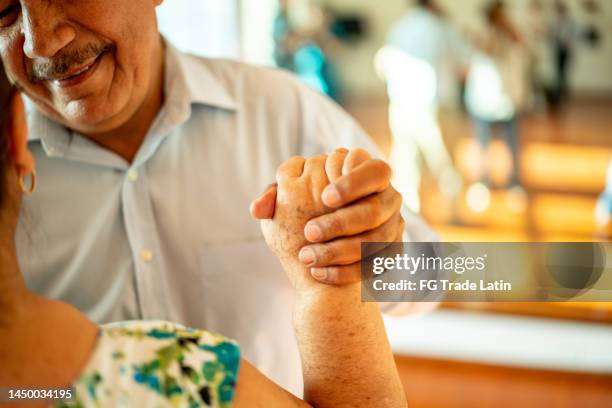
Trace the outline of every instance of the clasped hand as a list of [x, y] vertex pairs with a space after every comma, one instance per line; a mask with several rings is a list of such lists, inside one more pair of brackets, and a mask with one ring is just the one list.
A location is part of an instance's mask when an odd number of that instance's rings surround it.
[[400, 194], [390, 185], [391, 169], [385, 162], [370, 157], [368, 153], [360, 149], [353, 150], [339, 149], [329, 156], [322, 155], [311, 158], [295, 157], [282, 164], [278, 170], [275, 183], [251, 205], [251, 214], [262, 221], [262, 228], [266, 241], [290, 275], [293, 285], [299, 287], [311, 285], [317, 281], [330, 284], [345, 284], [358, 282], [360, 278], [361, 242], [396, 242], [402, 240], [405, 225], [400, 213], [402, 201]]

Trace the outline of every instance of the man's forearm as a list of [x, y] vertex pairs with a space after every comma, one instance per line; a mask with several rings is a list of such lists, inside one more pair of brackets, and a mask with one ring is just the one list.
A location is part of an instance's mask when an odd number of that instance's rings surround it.
[[374, 303], [362, 303], [360, 296], [360, 284], [355, 284], [341, 287], [318, 285], [311, 290], [298, 292], [294, 313], [294, 325], [302, 358], [305, 386], [305, 401], [316, 407], [375, 407], [406, 407], [405, 394], [395, 366], [392, 352], [388, 343], [378, 305]]

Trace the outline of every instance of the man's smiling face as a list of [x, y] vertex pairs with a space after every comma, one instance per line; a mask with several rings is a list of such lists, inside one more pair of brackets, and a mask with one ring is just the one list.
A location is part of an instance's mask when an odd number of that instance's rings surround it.
[[155, 8], [162, 0], [0, 0], [0, 55], [10, 79], [31, 98], [42, 112], [68, 127], [84, 133], [100, 133], [110, 131], [119, 127], [129, 120], [143, 103], [152, 85], [155, 67], [154, 56], [160, 41], [156, 23]]

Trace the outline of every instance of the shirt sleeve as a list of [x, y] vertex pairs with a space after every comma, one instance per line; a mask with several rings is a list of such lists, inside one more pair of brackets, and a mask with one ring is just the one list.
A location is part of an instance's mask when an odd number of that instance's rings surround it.
[[332, 100], [307, 86], [302, 83], [298, 84], [300, 97], [299, 101], [303, 126], [301, 134], [300, 147], [300, 154], [308, 156], [324, 153], [329, 153], [340, 147], [352, 148], [363, 148], [378, 158], [383, 156], [374, 142], [363, 130], [352, 117]]
[[[341, 147], [350, 149], [357, 148], [362, 148], [369, 152], [375, 157], [383, 159], [384, 155], [370, 137], [349, 114], [327, 97], [304, 85], [298, 85], [300, 89], [300, 102], [303, 127], [299, 143], [300, 149], [299, 154], [307, 157], [319, 154], [328, 154]], [[406, 228], [403, 240], [418, 242], [437, 242], [439, 238], [423, 219], [409, 210], [407, 206], [403, 206], [402, 215], [406, 222]]]

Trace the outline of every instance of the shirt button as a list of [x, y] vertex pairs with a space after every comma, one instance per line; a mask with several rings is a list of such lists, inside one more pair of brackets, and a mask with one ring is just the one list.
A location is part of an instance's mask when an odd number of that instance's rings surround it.
[[132, 182], [134, 182], [138, 180], [139, 175], [137, 171], [135, 170], [129, 170], [127, 174], [128, 180]]
[[153, 253], [152, 251], [148, 249], [145, 249], [141, 251], [141, 257], [142, 261], [146, 263], [150, 263], [152, 261], [153, 257]]

